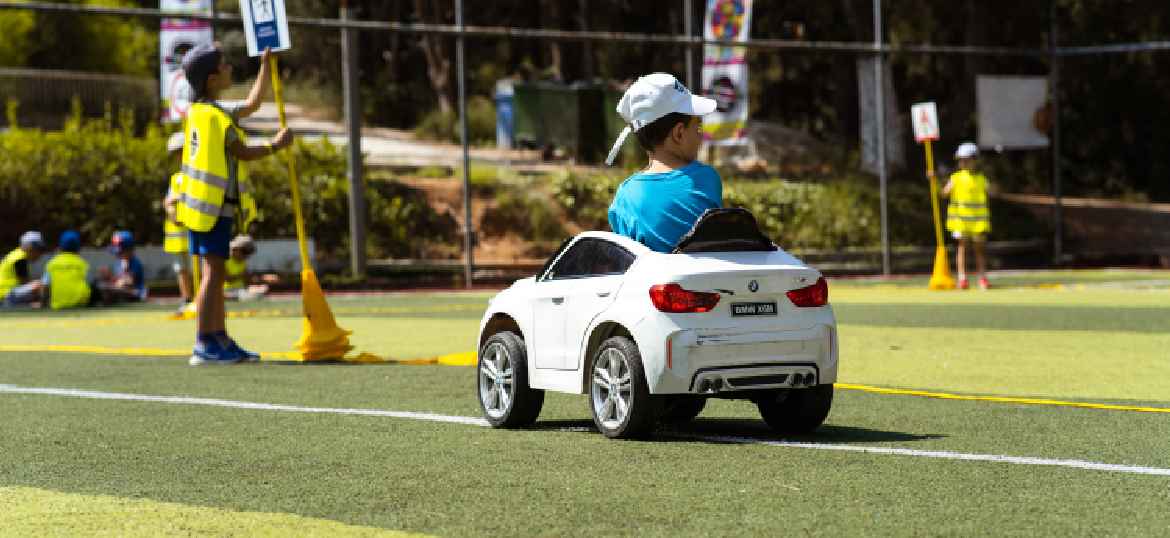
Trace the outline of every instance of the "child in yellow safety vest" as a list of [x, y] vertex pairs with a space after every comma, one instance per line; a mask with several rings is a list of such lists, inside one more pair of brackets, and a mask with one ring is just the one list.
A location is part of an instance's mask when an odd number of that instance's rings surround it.
[[950, 198], [947, 213], [946, 227], [959, 242], [956, 257], [959, 289], [967, 289], [969, 284], [966, 274], [966, 253], [969, 248], [974, 247], [976, 271], [980, 288], [985, 290], [990, 287], [986, 272], [986, 261], [985, 250], [986, 238], [991, 229], [988, 195], [989, 186], [987, 178], [977, 168], [978, 147], [975, 143], [967, 142], [960, 145], [954, 154], [960, 169], [951, 175], [949, 180], [942, 190], [943, 196]]
[[[181, 299], [181, 303], [178, 312], [180, 316], [186, 312], [194, 312], [195, 306], [192, 296], [191, 269], [191, 258], [188, 245], [188, 230], [177, 219], [177, 204], [182, 193], [183, 172], [175, 172], [169, 179], [168, 189], [164, 201], [165, 216], [164, 221], [164, 251], [172, 256], [172, 267], [178, 283]], [[184, 143], [183, 132], [176, 132], [168, 140], [167, 147], [169, 155], [176, 161], [180, 158]]]
[[78, 255], [81, 247], [81, 239], [78, 231], [66, 230], [60, 237], [58, 244], [59, 252], [46, 264], [44, 274], [42, 278], [45, 304], [55, 310], [91, 306], [98, 299], [97, 294], [93, 293], [94, 287], [91, 277], [88, 263]]
[[232, 85], [232, 69], [217, 44], [203, 44], [193, 48], [184, 55], [182, 66], [187, 80], [194, 90], [196, 98], [189, 110], [185, 126], [182, 160], [183, 188], [176, 206], [177, 220], [189, 230], [189, 247], [191, 254], [202, 256], [201, 280], [197, 294], [197, 336], [189, 364], [193, 366], [227, 364], [258, 360], [260, 355], [245, 350], [227, 335], [225, 325], [224, 292], [225, 264], [234, 227], [244, 232], [257, 211], [243, 162], [263, 158], [292, 143], [292, 133], [282, 128], [269, 143], [251, 147], [237, 121], [254, 113], [260, 106], [269, 84], [270, 50], [265, 50], [261, 58], [260, 71], [245, 101], [232, 105], [219, 101], [220, 94]]
[[[265, 284], [250, 284], [251, 280], [247, 265], [247, 259], [256, 253], [256, 245], [249, 235], [239, 235], [230, 243], [230, 256], [225, 263], [226, 275], [224, 287], [225, 298], [240, 301], [248, 301], [263, 297], [269, 290], [269, 286]], [[275, 275], [263, 275], [264, 280], [275, 280]]]

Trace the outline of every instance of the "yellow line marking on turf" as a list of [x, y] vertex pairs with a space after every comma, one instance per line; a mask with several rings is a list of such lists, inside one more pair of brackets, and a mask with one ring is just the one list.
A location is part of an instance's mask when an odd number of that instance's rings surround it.
[[980, 401], [1028, 405], [1054, 406], [1106, 410], [1143, 412], [1158, 413], [1170, 413], [1170, 408], [1132, 406], [1084, 402], [1077, 402], [1047, 399], [997, 396], [965, 395], [907, 389], [897, 389], [858, 384], [838, 383], [834, 386], [843, 389], [891, 395], [901, 395], [953, 400]]
[[[158, 317], [152, 316], [153, 312], [144, 312], [142, 317], [121, 316], [93, 318], [31, 319], [4, 321], [2, 325], [6, 327], [43, 328], [61, 328], [139, 324], [145, 321], [158, 321]], [[388, 314], [435, 314], [461, 312], [478, 312], [485, 309], [485, 304], [477, 303], [457, 303], [455, 304], [418, 307], [341, 307], [332, 309], [334, 313], [354, 316]], [[268, 308], [264, 309], [233, 310], [225, 313], [225, 318], [236, 319], [299, 317], [303, 314], [300, 308]], [[193, 316], [184, 318], [169, 312], [160, 319], [175, 321], [187, 319], [194, 319]]]
[[373, 527], [352, 525], [331, 520], [284, 513], [252, 512], [114, 496], [67, 493], [28, 487], [0, 487], [0, 533], [13, 536], [53, 535], [68, 536], [143, 536], [196, 535], [391, 537], [427, 536]]

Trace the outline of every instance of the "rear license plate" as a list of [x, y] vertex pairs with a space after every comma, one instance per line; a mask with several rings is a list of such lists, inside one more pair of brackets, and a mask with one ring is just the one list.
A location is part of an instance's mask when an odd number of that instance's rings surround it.
[[775, 302], [756, 302], [752, 303], [731, 303], [731, 312], [732, 316], [759, 316], [763, 315], [772, 316], [777, 315], [777, 307]]

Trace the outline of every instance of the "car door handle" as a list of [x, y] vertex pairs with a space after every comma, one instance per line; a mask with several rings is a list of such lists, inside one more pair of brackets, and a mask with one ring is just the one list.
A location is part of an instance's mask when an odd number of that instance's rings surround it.
[[595, 294], [599, 297], [608, 297], [611, 293], [612, 292], [606, 291], [600, 291]]
[[558, 305], [563, 304], [564, 300], [564, 297], [552, 297], [551, 300], [553, 304]]

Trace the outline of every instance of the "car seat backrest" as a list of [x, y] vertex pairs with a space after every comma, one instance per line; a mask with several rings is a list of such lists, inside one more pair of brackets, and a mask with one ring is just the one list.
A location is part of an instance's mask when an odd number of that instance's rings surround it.
[[760, 231], [756, 220], [750, 212], [742, 208], [719, 208], [706, 210], [696, 222], [690, 231], [681, 238], [673, 253], [731, 252], [754, 251], [774, 251], [778, 249], [774, 243]]

